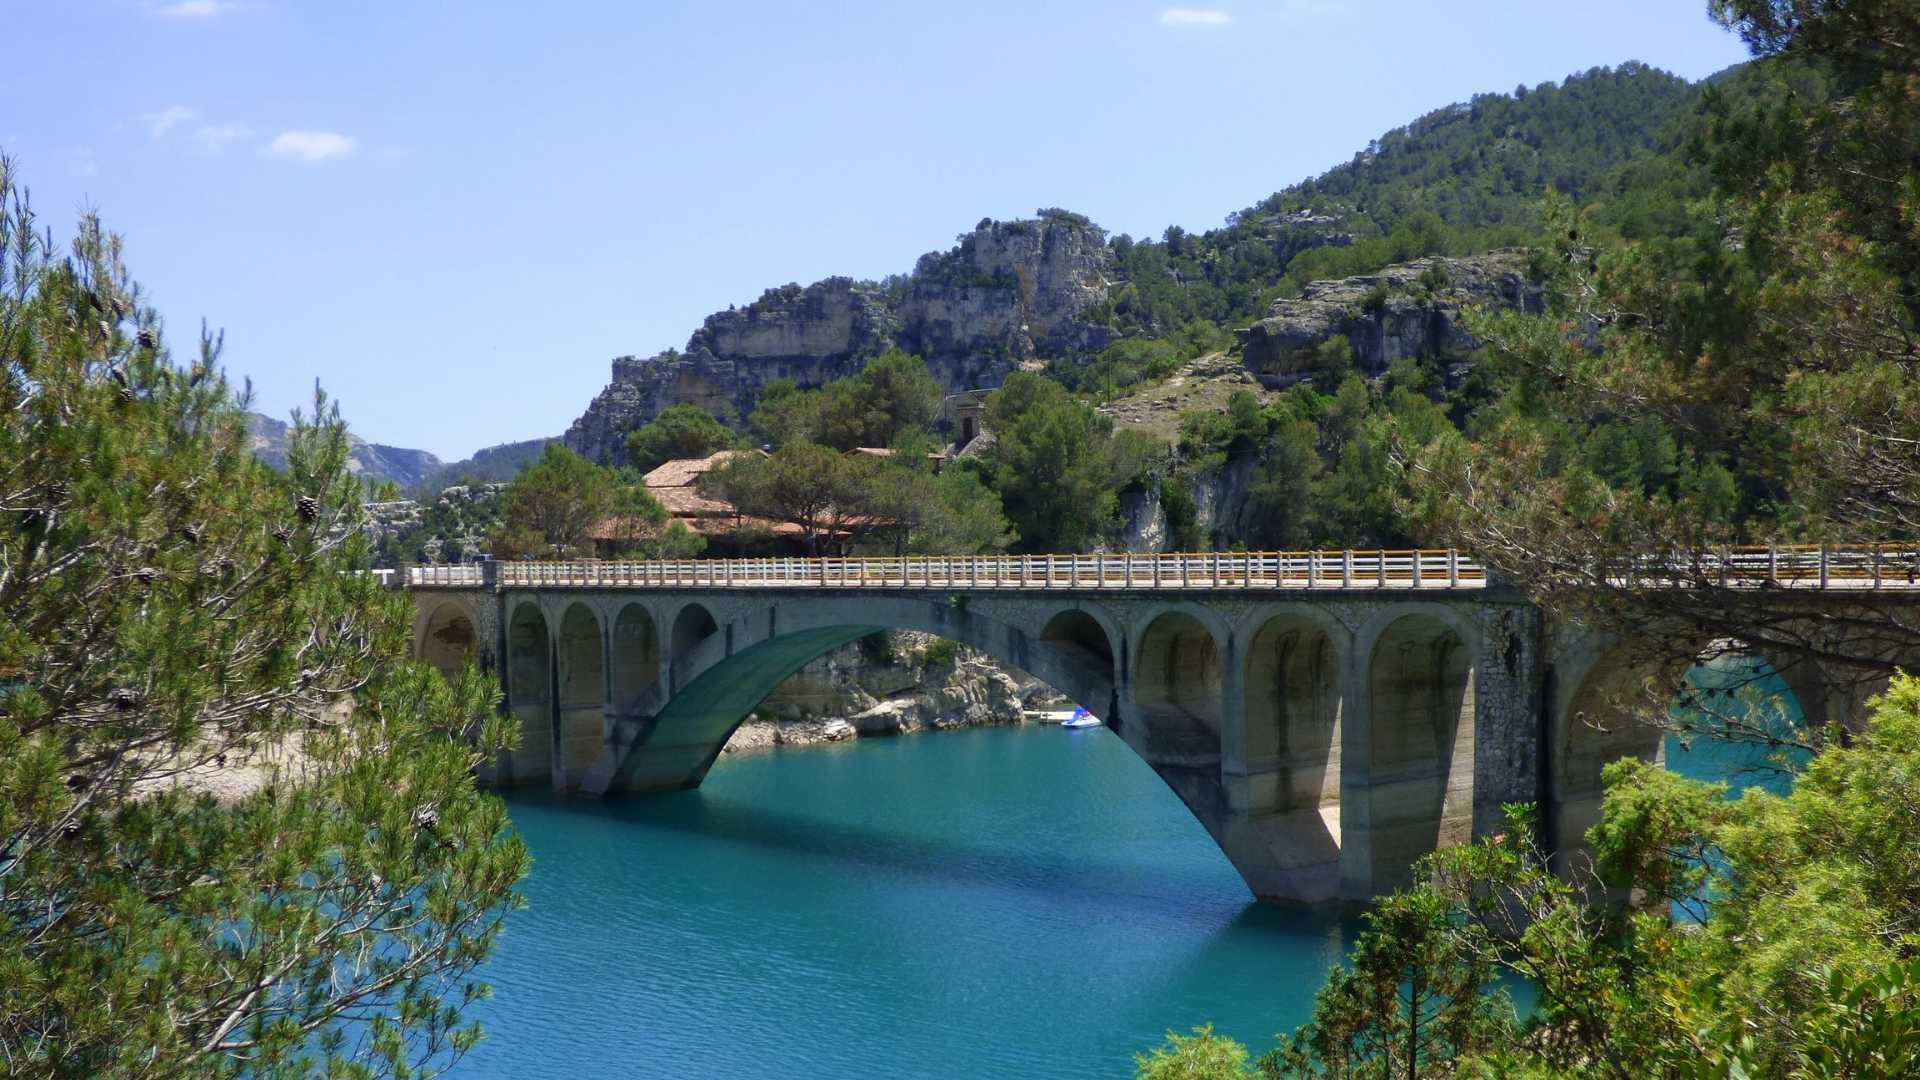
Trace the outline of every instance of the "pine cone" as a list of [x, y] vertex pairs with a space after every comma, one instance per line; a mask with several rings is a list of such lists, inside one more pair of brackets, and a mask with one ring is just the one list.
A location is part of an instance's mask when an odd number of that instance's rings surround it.
[[157, 339], [150, 329], [142, 328], [137, 332], [136, 339], [139, 348], [151, 350], [157, 347]]
[[303, 495], [298, 498], [296, 506], [300, 517], [305, 521], [310, 523], [316, 520], [319, 514], [320, 506], [318, 500], [309, 495]]
[[278, 527], [273, 530], [272, 536], [283, 543], [289, 542], [292, 537], [292, 531], [284, 527]]

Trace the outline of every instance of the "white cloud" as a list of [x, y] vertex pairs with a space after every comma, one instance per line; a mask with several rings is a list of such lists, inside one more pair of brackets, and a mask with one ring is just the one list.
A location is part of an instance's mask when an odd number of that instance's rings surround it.
[[151, 138], [158, 139], [164, 137], [170, 130], [183, 123], [193, 120], [197, 115], [195, 110], [185, 106], [175, 105], [167, 108], [147, 118]]
[[251, 135], [251, 130], [241, 125], [225, 125], [203, 124], [198, 127], [194, 133], [194, 138], [207, 149], [218, 150], [224, 147], [228, 142]]
[[228, 0], [178, 0], [176, 2], [153, 9], [156, 14], [164, 18], [179, 19], [208, 19], [225, 13], [233, 9], [235, 5]]
[[1219, 9], [1205, 9], [1181, 7], [1174, 7], [1162, 11], [1159, 17], [1160, 24], [1172, 26], [1224, 26], [1232, 23], [1232, 15], [1227, 11]]
[[267, 155], [311, 165], [330, 160], [349, 158], [356, 150], [356, 140], [349, 136], [335, 132], [300, 130], [289, 130], [278, 134], [264, 150]]

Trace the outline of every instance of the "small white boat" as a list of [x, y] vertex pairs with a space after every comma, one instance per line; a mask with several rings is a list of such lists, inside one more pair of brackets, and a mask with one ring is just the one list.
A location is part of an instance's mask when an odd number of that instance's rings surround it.
[[1064, 728], [1073, 729], [1098, 727], [1102, 725], [1102, 721], [1083, 708], [1076, 708], [1071, 717], [1060, 724]]

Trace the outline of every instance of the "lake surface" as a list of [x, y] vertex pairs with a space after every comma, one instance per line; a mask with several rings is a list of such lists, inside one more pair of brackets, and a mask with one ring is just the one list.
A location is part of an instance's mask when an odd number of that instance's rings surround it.
[[[1344, 955], [1357, 921], [1254, 904], [1234, 870], [1165, 785], [1110, 731], [1034, 726], [957, 731], [721, 759], [700, 790], [617, 803], [560, 800], [538, 793], [510, 795], [511, 814], [535, 856], [526, 911], [513, 916], [487, 974], [498, 996], [476, 1009], [490, 1037], [455, 1070], [454, 1077], [613, 1078], [1127, 1078], [1133, 1053], [1160, 1043], [1166, 1029], [1212, 1022], [1259, 1053], [1306, 1018], [1325, 971]], [[1668, 765], [1693, 777], [1786, 787], [1753, 749], [1668, 742]], [[1771, 670], [1726, 660], [1691, 675], [1702, 691], [1785, 693]]]
[[1165, 785], [1110, 731], [1032, 727], [967, 730], [721, 759], [700, 790], [609, 805], [515, 793], [508, 805], [535, 858], [526, 911], [513, 916], [487, 974], [498, 996], [477, 1010], [490, 1035], [453, 1076], [537, 1078], [1066, 1078], [1131, 1076], [1131, 1053], [1161, 1042], [1164, 1031], [1210, 1021], [1259, 1051], [1306, 1018], [1325, 969], [1343, 955], [1353, 925], [1327, 916], [1256, 905], [1231, 866]]

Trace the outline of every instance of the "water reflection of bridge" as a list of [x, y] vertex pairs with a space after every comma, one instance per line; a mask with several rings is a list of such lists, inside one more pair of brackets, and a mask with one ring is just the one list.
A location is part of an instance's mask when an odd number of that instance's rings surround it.
[[[1601, 765], [1623, 755], [1655, 756], [1657, 733], [1633, 722], [1604, 722], [1643, 677], [1627, 647], [1548, 622], [1537, 608], [1454, 552], [1407, 551], [514, 563], [412, 568], [405, 576], [418, 608], [419, 655], [449, 670], [471, 655], [497, 670], [523, 731], [522, 746], [493, 769], [496, 782], [540, 781], [594, 795], [698, 786], [733, 730], [780, 682], [823, 653], [883, 629], [923, 630], [969, 646], [1047, 682], [1103, 719], [1177, 792], [1261, 898], [1313, 901], [1363, 897], [1403, 882], [1418, 855], [1499, 827], [1505, 802], [1541, 802], [1560, 850], [1571, 851], [1598, 812]], [[1903, 549], [1729, 549], [1696, 570], [1703, 586], [1904, 591], [1920, 589], [1920, 555]], [[1824, 720], [1829, 695], [1817, 671], [1803, 662], [1785, 673], [1811, 719]]]

